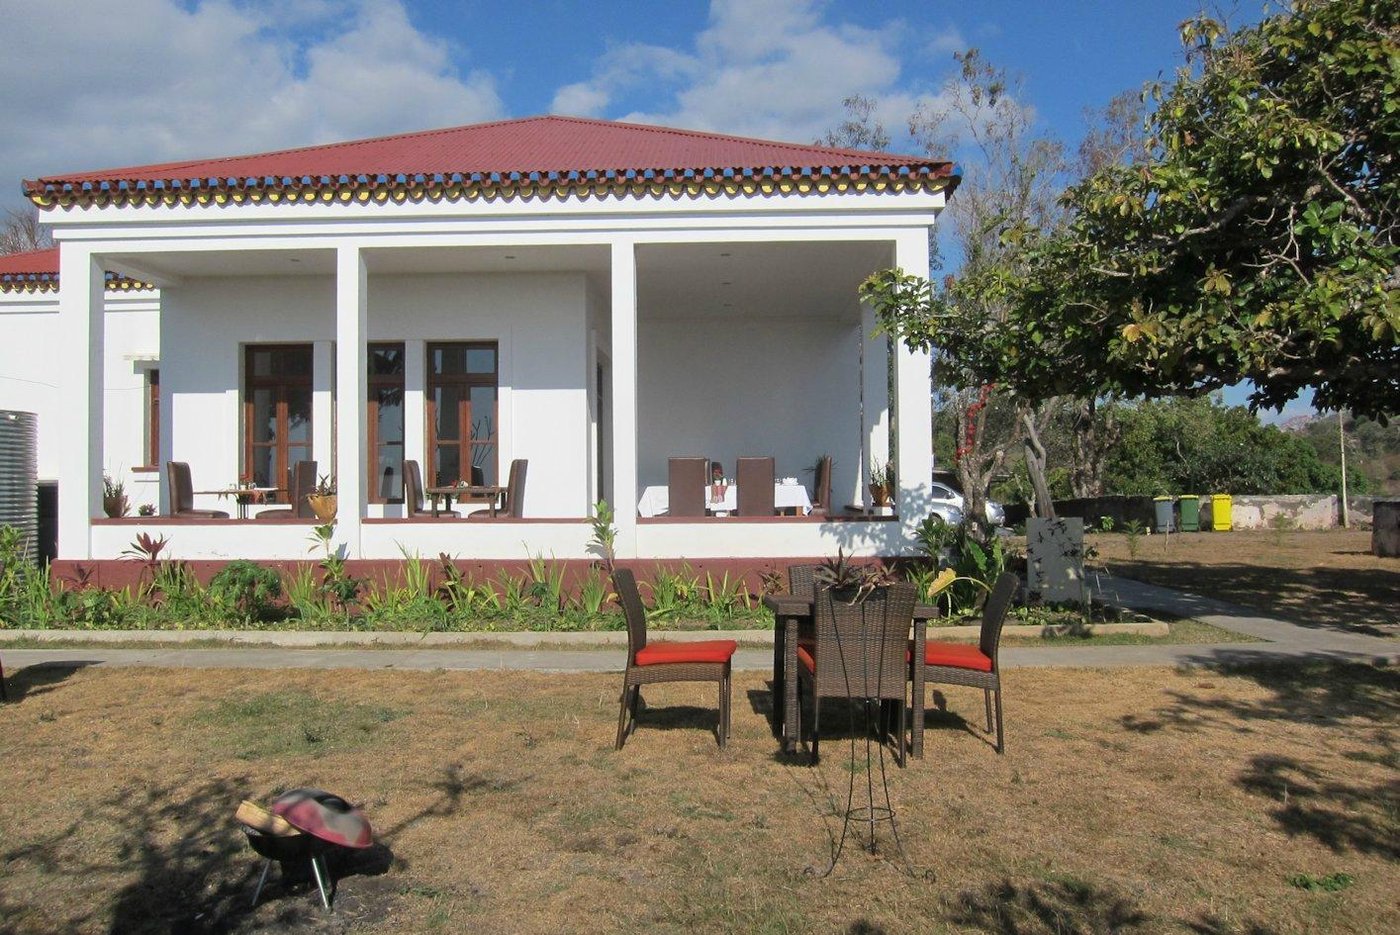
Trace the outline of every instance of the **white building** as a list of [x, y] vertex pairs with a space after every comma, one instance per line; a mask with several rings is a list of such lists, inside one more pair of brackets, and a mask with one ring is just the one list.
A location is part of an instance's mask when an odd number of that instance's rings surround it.
[[[225, 488], [245, 479], [285, 488], [291, 463], [310, 457], [339, 483], [336, 537], [350, 558], [398, 559], [404, 551], [506, 561], [538, 553], [585, 559], [594, 501], [614, 504], [620, 557], [743, 559], [908, 553], [930, 480], [929, 358], [900, 347], [890, 356], [855, 288], [876, 268], [927, 269], [928, 231], [956, 180], [949, 163], [572, 118], [542, 117], [236, 158], [89, 172], [24, 182], [60, 247], [52, 252], [0, 259], [0, 407], [40, 414], [40, 475], [59, 480], [59, 559], [115, 559], [139, 530], [167, 536], [174, 559], [304, 559], [308, 522], [103, 516], [102, 475], [125, 481], [133, 503], [169, 510], [165, 464], [187, 461], [197, 490]], [[833, 457], [833, 506], [826, 517], [642, 517], [636, 507], [646, 487], [667, 484], [667, 458], [697, 454], [732, 466], [738, 456], [775, 456], [778, 476], [798, 476], [824, 453]], [[502, 484], [511, 461], [529, 459], [523, 519], [449, 522], [404, 517], [403, 459], [417, 460], [430, 485], [460, 478]], [[893, 430], [900, 481], [893, 519], [841, 509], [866, 504], [869, 456], [887, 453]], [[198, 496], [196, 507], [234, 512], [227, 498]]]

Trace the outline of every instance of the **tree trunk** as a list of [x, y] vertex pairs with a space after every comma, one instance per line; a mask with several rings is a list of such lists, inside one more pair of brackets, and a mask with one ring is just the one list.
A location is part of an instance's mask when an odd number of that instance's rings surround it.
[[1071, 439], [1071, 470], [1070, 479], [1073, 496], [1081, 498], [1098, 497], [1104, 495], [1103, 470], [1105, 458], [1119, 440], [1120, 428], [1111, 406], [1100, 411], [1094, 398], [1075, 400]]
[[1053, 502], [1045, 475], [1047, 456], [1040, 438], [1039, 428], [1036, 423], [1033, 412], [1024, 408], [1021, 413], [1021, 420], [1025, 430], [1024, 442], [1026, 465], [1035, 495], [1035, 515], [1042, 518], [1055, 518]]

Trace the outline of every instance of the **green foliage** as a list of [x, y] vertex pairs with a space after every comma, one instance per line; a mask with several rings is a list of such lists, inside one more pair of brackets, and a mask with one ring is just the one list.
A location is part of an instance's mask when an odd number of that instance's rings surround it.
[[1400, 291], [1393, 282], [1400, 259], [1400, 187], [1392, 154], [1400, 150], [1400, 8], [1390, 0], [1296, 0], [1286, 10], [1233, 34], [1202, 15], [1182, 29], [1189, 60], [1168, 86], [1149, 89], [1156, 105], [1146, 126], [1145, 155], [1131, 164], [1104, 165], [1066, 193], [1064, 224], [1026, 224], [1009, 215], [989, 228], [1005, 253], [993, 264], [968, 264], [959, 280], [939, 286], [895, 270], [875, 274], [861, 289], [882, 322], [912, 346], [937, 346], [956, 362], [962, 385], [997, 384], [1032, 402], [1066, 394], [1086, 397], [1195, 394], [1251, 380], [1251, 407], [1278, 407], [1313, 387], [1318, 406], [1381, 416], [1400, 410]]
[[281, 578], [274, 570], [246, 560], [236, 560], [225, 565], [210, 582], [206, 596], [221, 613], [235, 614], [245, 621], [256, 621], [269, 619], [273, 615], [276, 601], [282, 595]]
[[589, 549], [599, 556], [605, 571], [610, 574], [614, 567], [615, 555], [615, 543], [617, 532], [614, 522], [614, 512], [606, 500], [600, 499], [594, 506], [594, 515], [590, 522], [593, 532], [593, 536], [588, 545]]
[[1343, 872], [1339, 872], [1320, 877], [1305, 873], [1291, 874], [1286, 881], [1292, 886], [1312, 892], [1339, 892], [1348, 888], [1356, 881], [1353, 876]]
[[1262, 424], [1244, 407], [1228, 407], [1213, 398], [1158, 400], [1115, 407], [1122, 437], [1103, 465], [1105, 489], [1113, 493], [1137, 495], [1226, 492], [1243, 495], [1336, 492], [1340, 482], [1339, 470], [1320, 461], [1315, 448], [1298, 435]]
[[1141, 521], [1134, 519], [1126, 522], [1124, 526], [1125, 539], [1130, 558], [1134, 560], [1138, 557], [1141, 540], [1145, 530]]

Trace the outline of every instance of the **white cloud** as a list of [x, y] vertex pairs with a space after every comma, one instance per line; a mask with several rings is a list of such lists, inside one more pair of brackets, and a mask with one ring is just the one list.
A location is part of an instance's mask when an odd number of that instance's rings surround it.
[[[493, 119], [506, 111], [490, 74], [458, 72], [446, 42], [414, 29], [400, 0], [302, 0], [235, 4], [224, 0], [182, 3], [177, 0], [0, 0], [0, 18], [7, 26], [0, 76], [6, 132], [0, 135], [0, 203], [18, 203], [20, 178], [123, 165], [247, 153]], [[94, 28], [72, 28], [75, 23], [94, 24]]]
[[[929, 91], [901, 72], [901, 55], [908, 47], [923, 51], [960, 46], [961, 37], [951, 30], [927, 37], [898, 20], [862, 25], [832, 21], [843, 8], [815, 0], [713, 0], [707, 24], [687, 49], [630, 44], [612, 48], [596, 62], [590, 79], [561, 88], [555, 97], [554, 112], [608, 114], [622, 119], [801, 142], [817, 139], [842, 119], [841, 101], [854, 93], [879, 99], [878, 116], [900, 145], [905, 122], [917, 103], [930, 97]], [[665, 103], [619, 114], [637, 92]]]

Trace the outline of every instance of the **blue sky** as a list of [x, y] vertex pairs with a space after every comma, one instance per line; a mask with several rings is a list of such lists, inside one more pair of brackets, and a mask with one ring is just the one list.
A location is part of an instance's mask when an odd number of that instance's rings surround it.
[[[1073, 147], [1085, 129], [1084, 111], [1149, 80], [1169, 77], [1181, 61], [1177, 24], [1200, 9], [1200, 0], [982, 0], [976, 3], [917, 0], [669, 0], [607, 2], [438, 0], [0, 0], [0, 16], [7, 25], [0, 62], [0, 207], [20, 207], [19, 180], [37, 175], [193, 157], [227, 155], [551, 112], [640, 121], [809, 143], [843, 118], [841, 99], [855, 93], [879, 99], [880, 116], [902, 149], [899, 128], [917, 103], [935, 98], [954, 66], [952, 52], [971, 47], [1024, 78], [1023, 96], [1042, 126]], [[1259, 18], [1263, 0], [1222, 6], [1234, 24]], [[101, 23], [102, 29], [72, 29], [73, 22]]]

